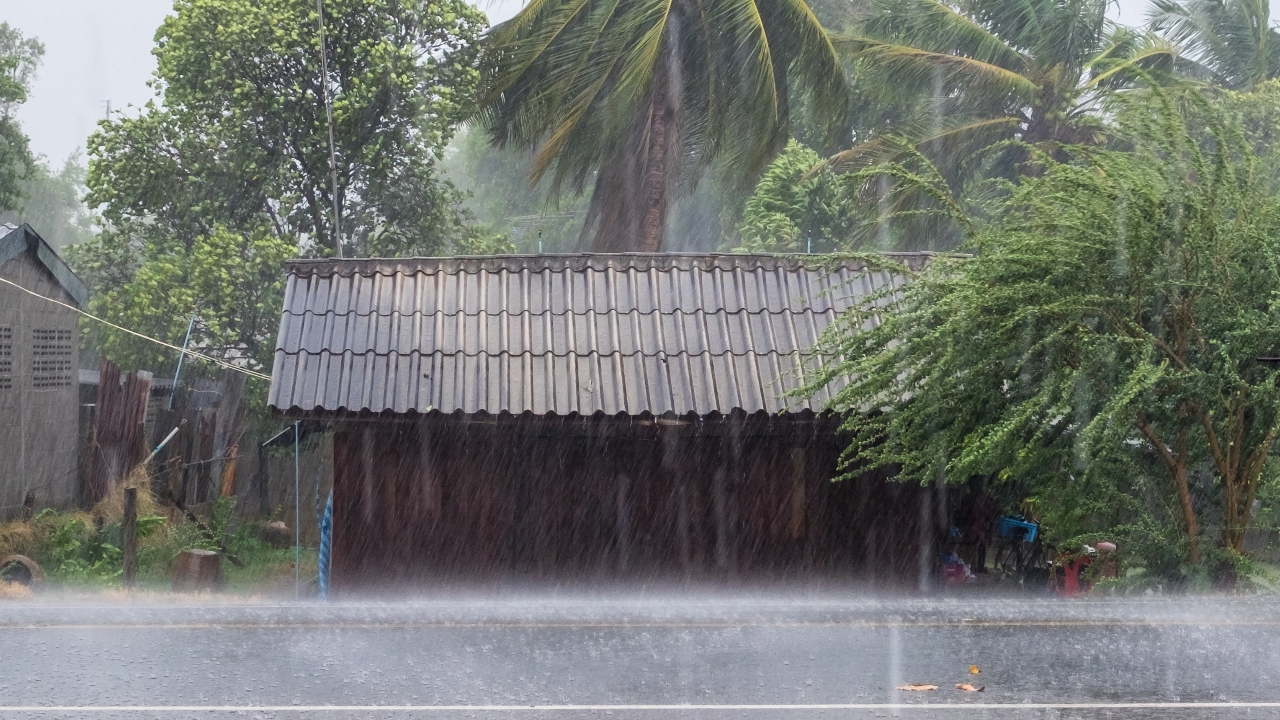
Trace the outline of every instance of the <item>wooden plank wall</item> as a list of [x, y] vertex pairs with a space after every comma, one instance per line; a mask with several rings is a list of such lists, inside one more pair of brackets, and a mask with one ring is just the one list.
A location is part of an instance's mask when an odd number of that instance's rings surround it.
[[855, 481], [832, 482], [840, 447], [832, 432], [754, 433], [746, 426], [711, 435], [656, 427], [644, 433], [617, 432], [605, 425], [579, 432], [447, 421], [418, 423], [372, 422], [342, 424], [334, 435], [335, 519], [333, 574], [335, 590], [418, 582], [503, 582], [566, 583], [823, 579], [915, 585], [924, 543], [937, 533], [927, 509], [929, 492], [870, 475]]

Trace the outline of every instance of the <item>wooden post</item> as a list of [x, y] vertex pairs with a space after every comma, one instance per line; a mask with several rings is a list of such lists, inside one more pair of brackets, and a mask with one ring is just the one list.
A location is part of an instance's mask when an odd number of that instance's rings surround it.
[[[728, 504], [726, 486], [727, 482], [725, 464], [719, 464], [713, 472], [713, 506], [716, 535], [715, 543], [716, 565], [719, 571], [727, 572], [730, 566]], [[720, 458], [722, 463], [725, 459], [722, 454]], [[722, 451], [726, 446], [720, 445]]]
[[804, 448], [794, 448], [790, 450], [791, 468], [791, 510], [789, 528], [791, 540], [800, 541], [805, 538], [806, 502], [805, 486], [807, 469], [806, 458], [806, 452]]
[[918, 557], [917, 580], [918, 592], [923, 594], [930, 591], [935, 557], [933, 545], [932, 517], [933, 513], [931, 500], [932, 486], [922, 486], [918, 487], [919, 501], [918, 540]]
[[268, 453], [265, 445], [259, 444], [257, 452], [258, 456], [257, 485], [258, 490], [259, 514], [261, 518], [268, 518], [271, 514], [269, 498], [269, 487], [268, 483], [269, 475]]
[[615, 472], [616, 486], [616, 520], [615, 527], [617, 547], [617, 557], [616, 576], [625, 577], [629, 571], [632, 516], [630, 492], [631, 480], [627, 474]]
[[127, 588], [133, 588], [136, 584], [137, 560], [137, 488], [126, 488], [124, 492], [124, 507], [122, 521], [123, 586]]

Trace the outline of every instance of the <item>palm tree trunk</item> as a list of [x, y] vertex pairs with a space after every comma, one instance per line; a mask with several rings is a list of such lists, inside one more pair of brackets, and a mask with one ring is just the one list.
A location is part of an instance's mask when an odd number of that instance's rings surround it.
[[579, 240], [580, 246], [595, 252], [661, 252], [664, 244], [669, 194], [679, 161], [682, 66], [680, 60], [678, 18], [673, 17], [668, 21], [665, 46], [661, 60], [655, 63], [647, 101], [629, 126], [625, 140], [610, 147], [599, 167], [586, 220]]
[[640, 228], [640, 251], [654, 253], [661, 251], [666, 222], [667, 159], [668, 147], [667, 139], [668, 125], [667, 113], [661, 107], [655, 107], [649, 127], [642, 200], [643, 204]]
[[655, 63], [655, 74], [652, 87], [649, 119], [645, 140], [645, 156], [639, 244], [642, 252], [656, 253], [662, 250], [666, 227], [669, 185], [674, 173], [674, 154], [679, 145], [678, 130], [683, 79], [680, 52], [680, 23], [678, 15], [672, 14], [666, 28], [666, 44], [663, 61]]

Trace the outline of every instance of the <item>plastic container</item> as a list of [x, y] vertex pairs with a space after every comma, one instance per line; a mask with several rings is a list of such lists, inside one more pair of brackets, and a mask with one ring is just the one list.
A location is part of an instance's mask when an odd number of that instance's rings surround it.
[[997, 531], [998, 536], [1006, 538], [1016, 537], [1020, 534], [1025, 534], [1023, 539], [1027, 542], [1034, 542], [1038, 531], [1038, 524], [1021, 518], [1013, 517], [1004, 517], [999, 520]]

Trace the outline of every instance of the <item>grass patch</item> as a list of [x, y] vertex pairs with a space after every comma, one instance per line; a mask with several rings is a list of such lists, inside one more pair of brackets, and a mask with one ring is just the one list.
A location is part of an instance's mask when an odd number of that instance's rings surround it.
[[[219, 499], [209, 517], [193, 520], [174, 508], [162, 508], [145, 488], [150, 484], [138, 481], [138, 590], [149, 592], [167, 592], [171, 586], [170, 573], [173, 560], [185, 549], [199, 548], [221, 552], [225, 590], [233, 593], [276, 595], [293, 593], [295, 550], [270, 546], [258, 539], [259, 522], [233, 523], [234, 499]], [[90, 591], [122, 588], [123, 558], [120, 547], [124, 484], [90, 510], [60, 513], [47, 508], [29, 522], [15, 521], [0, 526], [0, 556], [17, 553], [32, 558], [43, 568], [49, 589]], [[311, 593], [318, 566], [317, 551], [303, 547], [299, 577]], [[26, 596], [16, 589], [0, 587], [0, 599]]]

